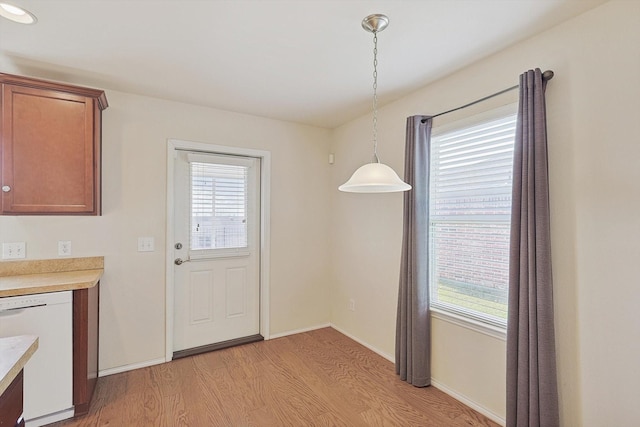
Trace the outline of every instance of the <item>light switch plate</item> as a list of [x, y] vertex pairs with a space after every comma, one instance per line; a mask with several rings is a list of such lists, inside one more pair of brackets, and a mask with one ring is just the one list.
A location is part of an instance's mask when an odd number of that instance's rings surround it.
[[138, 252], [151, 252], [155, 250], [154, 245], [154, 238], [152, 237], [139, 237], [138, 240]]
[[26, 242], [15, 242], [13, 243], [2, 243], [2, 259], [24, 259], [26, 256]]

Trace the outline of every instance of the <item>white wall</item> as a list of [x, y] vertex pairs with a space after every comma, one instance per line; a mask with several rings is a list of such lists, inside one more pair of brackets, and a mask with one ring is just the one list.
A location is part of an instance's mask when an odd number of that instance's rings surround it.
[[[166, 206], [167, 138], [173, 138], [272, 151], [271, 222], [270, 330], [272, 334], [329, 323], [329, 312], [326, 293], [328, 249], [326, 205], [328, 197], [327, 130], [106, 90], [110, 106], [103, 114], [103, 217], [0, 217], [1, 241], [26, 241], [28, 259], [56, 258], [58, 240], [72, 240], [73, 256], [103, 255], [105, 259], [105, 274], [102, 281], [100, 321], [100, 369], [104, 370], [163, 358], [165, 350], [165, 248], [169, 242], [165, 242]], [[137, 253], [138, 236], [154, 236], [156, 252]]]
[[[561, 418], [563, 426], [636, 426], [640, 418], [640, 406], [636, 401], [640, 372], [635, 368], [640, 358], [640, 262], [640, 167], [640, 140], [636, 131], [640, 102], [640, 25], [640, 1], [613, 1], [488, 58], [379, 110], [379, 150], [382, 161], [402, 172], [406, 116], [417, 114], [435, 114], [518, 83], [517, 76], [528, 68], [554, 69], [556, 76], [549, 84], [547, 94], [551, 195], [552, 245]], [[334, 191], [370, 154], [370, 118], [364, 117], [334, 130], [332, 149], [336, 159], [331, 178], [331, 252], [332, 278], [331, 319], [337, 326], [390, 356], [394, 353], [394, 331], [401, 238], [402, 195], [353, 195]], [[440, 384], [483, 407], [486, 411], [504, 418], [504, 342], [436, 319], [433, 328], [433, 378]], [[348, 298], [356, 299], [356, 312], [347, 311]]]

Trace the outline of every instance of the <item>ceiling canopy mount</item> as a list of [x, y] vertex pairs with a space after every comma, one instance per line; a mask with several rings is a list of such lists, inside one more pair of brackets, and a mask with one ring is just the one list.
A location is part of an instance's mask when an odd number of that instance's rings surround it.
[[386, 15], [382, 14], [373, 14], [364, 18], [362, 22], [362, 27], [367, 31], [373, 33], [377, 33], [383, 31], [387, 27], [389, 23], [389, 19]]

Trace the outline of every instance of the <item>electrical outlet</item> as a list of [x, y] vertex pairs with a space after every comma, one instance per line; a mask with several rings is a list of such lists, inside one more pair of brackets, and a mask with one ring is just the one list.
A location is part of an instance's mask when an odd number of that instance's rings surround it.
[[2, 243], [2, 259], [22, 259], [26, 257], [26, 242], [16, 242], [14, 243]]
[[71, 241], [58, 241], [58, 256], [62, 257], [71, 256]]
[[155, 250], [154, 245], [154, 238], [152, 237], [139, 237], [138, 240], [138, 252], [151, 252]]
[[351, 311], [355, 311], [355, 300], [353, 299], [349, 299], [348, 308]]

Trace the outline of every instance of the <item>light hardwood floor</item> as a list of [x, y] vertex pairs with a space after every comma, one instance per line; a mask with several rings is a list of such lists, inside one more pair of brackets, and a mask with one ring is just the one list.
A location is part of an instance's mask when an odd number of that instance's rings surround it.
[[398, 379], [392, 363], [333, 329], [327, 328], [282, 338], [230, 348], [124, 373], [100, 378], [88, 415], [52, 425], [57, 427], [86, 426], [232, 426], [499, 426], [497, 424], [433, 387], [416, 388]]

